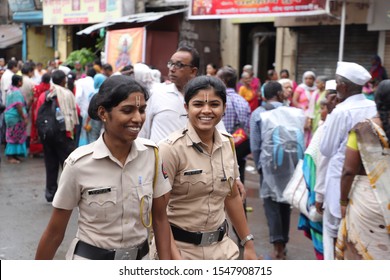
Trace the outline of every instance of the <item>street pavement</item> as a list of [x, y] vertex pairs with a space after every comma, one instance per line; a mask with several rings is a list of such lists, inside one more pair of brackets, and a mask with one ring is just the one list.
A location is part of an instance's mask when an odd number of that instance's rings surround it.
[[[30, 260], [34, 259], [36, 249], [40, 238], [49, 220], [52, 210], [51, 204], [46, 202], [44, 197], [45, 181], [44, 158], [27, 158], [20, 164], [8, 164], [4, 155], [4, 147], [1, 145], [0, 182], [0, 260]], [[272, 254], [272, 246], [269, 242], [268, 235], [268, 228], [261, 200], [258, 196], [259, 178], [254, 168], [252, 160], [248, 160], [246, 175], [247, 206], [252, 207], [253, 211], [247, 213], [248, 220], [250, 229], [255, 238], [256, 253], [267, 257]], [[287, 260], [311, 260], [315, 259], [313, 248], [310, 240], [304, 236], [302, 231], [297, 230], [297, 222], [299, 214], [294, 208], [291, 217], [290, 240], [287, 246]], [[77, 230], [77, 210], [74, 210], [63, 241], [56, 254], [55, 259], [64, 259], [67, 249]]]

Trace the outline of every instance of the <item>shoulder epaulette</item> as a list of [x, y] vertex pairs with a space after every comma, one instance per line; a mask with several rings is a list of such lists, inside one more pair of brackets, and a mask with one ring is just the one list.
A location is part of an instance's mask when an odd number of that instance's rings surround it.
[[180, 139], [186, 135], [187, 129], [183, 129], [185, 130], [179, 130], [175, 132], [170, 135], [164, 140], [163, 141], [171, 145], [175, 143], [178, 139]]
[[233, 138], [233, 136], [229, 133], [225, 131], [220, 131], [220, 133], [224, 136], [229, 138]]
[[157, 144], [151, 140], [150, 139], [142, 138], [137, 138], [143, 145], [155, 148], [158, 148]]
[[220, 131], [220, 132], [223, 136], [227, 137], [230, 143], [231, 147], [232, 150], [234, 155], [235, 155], [235, 147], [234, 140], [233, 136], [229, 133], [225, 131]]
[[71, 153], [66, 161], [68, 164], [72, 165], [76, 162], [83, 157], [92, 153], [93, 151], [93, 144], [91, 145], [92, 144], [88, 145], [82, 146], [78, 148]]

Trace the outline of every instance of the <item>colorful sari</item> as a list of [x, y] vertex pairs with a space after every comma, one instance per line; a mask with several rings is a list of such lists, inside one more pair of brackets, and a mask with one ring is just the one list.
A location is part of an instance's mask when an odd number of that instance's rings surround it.
[[50, 84], [47, 84], [42, 82], [38, 85], [37, 85], [33, 88], [34, 98], [31, 109], [31, 127], [30, 142], [29, 153], [32, 154], [38, 154], [43, 153], [43, 147], [41, 142], [40, 141], [37, 130], [36, 125], [36, 119], [38, 112], [38, 108], [37, 103], [39, 98], [41, 94], [43, 94], [48, 90], [50, 89]]
[[250, 107], [252, 113], [259, 105], [259, 102], [256, 94], [254, 90], [243, 85], [244, 86], [241, 86], [238, 93], [247, 101]]
[[358, 148], [367, 176], [355, 176], [349, 195], [349, 202], [347, 208], [345, 217], [341, 222], [336, 247], [336, 259], [390, 259], [390, 153], [389, 142], [382, 128], [370, 120], [366, 120], [357, 124], [353, 129], [356, 133]]
[[318, 127], [321, 119], [321, 100], [323, 100], [324, 99], [326, 94], [326, 90], [324, 90], [321, 92], [320, 92], [317, 90], [316, 90], [312, 97], [313, 99], [314, 107], [312, 125], [312, 133], [314, 134]]
[[6, 107], [4, 115], [5, 119], [6, 127], [6, 138], [7, 146], [6, 144], [5, 154], [10, 156], [13, 155], [20, 155], [26, 157], [27, 155], [26, 138], [27, 140], [27, 125], [23, 118], [19, 113], [17, 109], [18, 104], [22, 106], [23, 114], [27, 116], [26, 105], [25, 100], [19, 88], [12, 86], [6, 96]]
[[[315, 205], [315, 193], [314, 188], [316, 184], [317, 170], [317, 166], [319, 159], [320, 153], [319, 149], [322, 136], [323, 132], [323, 127], [320, 126], [315, 133], [309, 146], [305, 152], [303, 166], [303, 173], [309, 193], [308, 202], [308, 207]], [[307, 217], [302, 214], [301, 213], [298, 222], [298, 229], [304, 231], [306, 237], [312, 240], [316, 257], [319, 261], [324, 259], [323, 252], [323, 230], [322, 221], [318, 222], [311, 221]]]

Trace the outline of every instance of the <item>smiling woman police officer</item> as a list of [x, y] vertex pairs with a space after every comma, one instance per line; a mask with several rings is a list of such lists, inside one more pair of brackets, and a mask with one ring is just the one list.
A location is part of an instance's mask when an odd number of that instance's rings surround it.
[[77, 149], [67, 159], [53, 203], [54, 209], [48, 225], [40, 241], [36, 254], [36, 259], [52, 259], [62, 241], [72, 211], [75, 207], [79, 207], [78, 231], [67, 253], [66, 259], [146, 259], [148, 255], [148, 227], [153, 224], [156, 240], [156, 244], [160, 259], [170, 259], [169, 225], [166, 214], [166, 198], [171, 188], [165, 174], [162, 173], [162, 165], [160, 160], [155, 164], [158, 157], [157, 149], [151, 141], [136, 137], [145, 119], [145, 111], [148, 94], [144, 87], [128, 76], [117, 75], [109, 78], [103, 83], [98, 93], [91, 100], [89, 114], [91, 118], [102, 120], [105, 130], [97, 141]]
[[217, 78], [205, 76], [201, 76], [190, 80], [185, 89], [185, 105], [188, 115], [188, 122], [187, 127], [171, 134], [168, 139], [160, 142], [160, 151], [172, 188], [167, 212], [174, 240], [171, 244], [174, 258], [193, 259], [237, 259], [239, 255], [238, 247], [227, 235], [226, 210], [238, 234], [245, 249], [244, 254], [244, 259], [256, 259], [256, 254], [254, 248], [253, 237], [250, 233], [247, 225], [240, 195], [235, 180], [239, 175], [236, 157], [230, 135], [219, 132], [215, 127], [220, 122], [226, 107], [226, 90], [224, 84]]

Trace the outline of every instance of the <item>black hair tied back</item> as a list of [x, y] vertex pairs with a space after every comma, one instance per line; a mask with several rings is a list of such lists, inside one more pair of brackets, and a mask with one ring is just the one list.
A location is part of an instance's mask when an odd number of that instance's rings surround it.
[[390, 111], [390, 80], [388, 79], [389, 80], [384, 80], [379, 84], [377, 89], [375, 93], [375, 100], [379, 116], [382, 123], [383, 128], [388, 139], [390, 139], [390, 125], [389, 121]]

